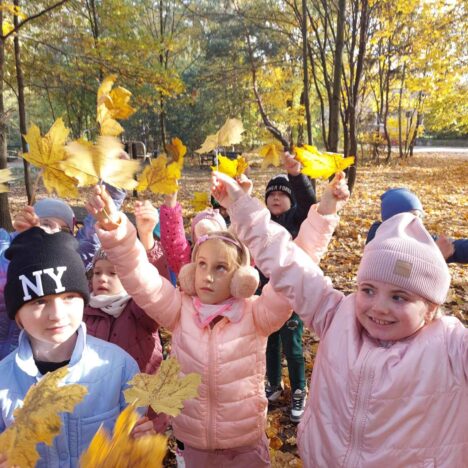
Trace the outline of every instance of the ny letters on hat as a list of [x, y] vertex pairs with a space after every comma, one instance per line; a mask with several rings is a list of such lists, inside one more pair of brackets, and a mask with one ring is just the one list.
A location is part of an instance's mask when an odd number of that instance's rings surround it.
[[4, 294], [7, 313], [13, 320], [17, 312], [24, 304], [36, 298], [52, 294], [58, 294], [68, 292], [75, 292], [83, 296], [86, 305], [89, 299], [89, 288], [85, 273], [85, 268], [78, 252], [78, 241], [68, 233], [61, 232], [49, 234], [40, 228], [34, 227], [18, 235], [4, 254], [10, 262], [7, 273], [7, 279]]

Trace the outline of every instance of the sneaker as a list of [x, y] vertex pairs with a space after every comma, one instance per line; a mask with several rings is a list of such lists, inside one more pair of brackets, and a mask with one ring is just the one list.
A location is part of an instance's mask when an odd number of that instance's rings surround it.
[[271, 386], [268, 382], [265, 387], [265, 390], [266, 396], [269, 402], [276, 402], [280, 397], [282, 395], [283, 389], [281, 384], [277, 386]]
[[293, 422], [299, 422], [303, 415], [305, 407], [306, 390], [296, 389], [292, 397], [291, 409], [290, 414], [290, 420]]
[[185, 462], [183, 455], [183, 451], [176, 447], [175, 456], [178, 468], [184, 468], [186, 467]]

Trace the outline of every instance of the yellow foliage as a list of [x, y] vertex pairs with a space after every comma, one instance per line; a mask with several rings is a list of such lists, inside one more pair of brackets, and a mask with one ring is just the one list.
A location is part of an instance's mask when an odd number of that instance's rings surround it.
[[259, 154], [264, 158], [261, 165], [262, 169], [264, 169], [271, 165], [277, 167], [281, 164], [281, 156], [283, 153], [283, 147], [275, 143], [265, 145], [258, 150]]
[[0, 172], [0, 193], [3, 193], [8, 191], [8, 186], [7, 184], [11, 179], [12, 174], [10, 169], [1, 169]]
[[183, 159], [187, 151], [187, 148], [179, 138], [173, 138], [171, 143], [166, 145], [166, 149], [169, 157], [171, 157], [172, 161], [177, 162], [182, 168], [183, 163]]
[[245, 130], [241, 121], [234, 118], [232, 119], [227, 119], [225, 123], [216, 134], [207, 136], [204, 142], [200, 148], [195, 151], [198, 153], [207, 153], [220, 147], [224, 147], [234, 145], [242, 141], [242, 134]]
[[354, 163], [354, 157], [348, 157], [344, 158], [342, 154], [324, 152], [320, 152], [315, 146], [305, 145], [302, 147], [294, 147], [295, 158], [303, 165], [302, 173], [314, 179], [318, 178], [327, 179], [337, 172], [342, 171]]
[[131, 468], [162, 467], [162, 463], [167, 450], [167, 438], [161, 435], [146, 435], [139, 438], [132, 438], [131, 432], [139, 417], [135, 410], [135, 405], [129, 405], [119, 416], [116, 422], [112, 438], [110, 438], [105, 430], [101, 427], [94, 437], [88, 448], [82, 455], [80, 459], [80, 468], [106, 468], [110, 467], [127, 468]]
[[210, 206], [210, 198], [208, 193], [206, 192], [194, 192], [193, 197], [192, 201], [191, 199], [191, 204], [193, 208], [196, 212], [202, 211], [209, 206]]
[[173, 162], [167, 165], [167, 157], [164, 155], [159, 155], [156, 159], [151, 161], [150, 165], [146, 166], [145, 168], [138, 178], [138, 184], [136, 188], [137, 191], [143, 191], [148, 189], [155, 193], [166, 194], [170, 194], [175, 193], [178, 189], [178, 180], [181, 176], [181, 168], [178, 162]]
[[116, 79], [116, 75], [110, 75], [104, 79], [98, 90], [97, 97], [97, 120], [100, 125], [101, 135], [118, 136], [123, 130], [122, 126], [114, 119], [127, 119], [137, 111], [130, 106], [129, 102], [132, 95], [130, 91], [120, 86], [114, 89], [112, 89]]
[[45, 187], [49, 193], [55, 191], [60, 196], [65, 198], [77, 196], [77, 180], [63, 172], [62, 164], [66, 157], [65, 148], [65, 143], [68, 137], [70, 130], [66, 128], [61, 117], [54, 122], [54, 123], [47, 134], [41, 138], [40, 130], [36, 125], [32, 124], [24, 137], [29, 146], [29, 152], [21, 156], [33, 165], [42, 169], [42, 175]]
[[14, 26], [10, 21], [6, 20], [4, 20], [2, 24], [2, 35], [4, 36], [8, 34], [12, 31], [14, 30]]
[[198, 396], [198, 387], [201, 382], [201, 376], [195, 373], [191, 373], [181, 377], [180, 374], [180, 365], [174, 357], [163, 361], [158, 371], [155, 375], [150, 375], [142, 373], [136, 374], [129, 383], [130, 387], [124, 391], [125, 398], [128, 403], [137, 401], [138, 406], [151, 406], [155, 412], [162, 412], [171, 416], [177, 416], [180, 412], [183, 406], [184, 401]]
[[34, 467], [39, 459], [39, 454], [36, 449], [36, 444], [40, 442], [51, 445], [53, 440], [60, 432], [62, 423], [58, 412], [72, 412], [76, 404], [82, 401], [87, 392], [86, 387], [76, 384], [58, 386], [59, 382], [65, 377], [68, 371], [68, 367], [63, 367], [55, 371], [48, 373], [36, 384], [31, 387], [25, 397], [22, 407], [15, 410], [14, 415], [14, 424], [8, 427], [0, 436], [0, 453], [7, 455], [9, 466]]
[[217, 171], [224, 173], [233, 178], [239, 177], [250, 166], [243, 156], [238, 156], [235, 160], [231, 160], [230, 158], [220, 155], [218, 157], [218, 167], [212, 166], [211, 169]]
[[94, 185], [101, 181], [104, 181], [115, 187], [131, 190], [136, 187], [137, 183], [132, 176], [137, 172], [139, 165], [138, 161], [129, 160], [120, 158], [123, 150], [123, 146], [118, 139], [110, 136], [100, 136], [96, 144], [82, 140], [78, 140], [71, 143], [66, 146], [66, 151], [69, 157], [60, 164], [66, 174], [77, 179], [80, 186]]

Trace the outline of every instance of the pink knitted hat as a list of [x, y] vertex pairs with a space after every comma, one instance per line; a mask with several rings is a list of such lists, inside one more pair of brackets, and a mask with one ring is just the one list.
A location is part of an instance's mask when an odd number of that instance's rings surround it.
[[[226, 223], [224, 219], [220, 214], [218, 209], [208, 208], [198, 213], [192, 220], [191, 227], [192, 242], [195, 242], [196, 238], [209, 232], [216, 231], [223, 231], [227, 229]], [[198, 227], [196, 226], [200, 223]], [[199, 222], [203, 221], [202, 223]]]
[[401, 287], [419, 295], [436, 304], [444, 304], [447, 295], [451, 279], [447, 265], [439, 249], [419, 218], [410, 213], [399, 213], [381, 224], [373, 240], [366, 245], [357, 275], [358, 283], [375, 280]]

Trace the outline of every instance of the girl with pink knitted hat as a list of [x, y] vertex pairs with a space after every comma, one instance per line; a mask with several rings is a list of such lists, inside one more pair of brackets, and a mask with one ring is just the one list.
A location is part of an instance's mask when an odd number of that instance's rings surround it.
[[331, 466], [368, 467], [385, 466], [398, 467], [465, 467], [468, 453], [468, 331], [457, 318], [443, 315], [441, 308], [449, 291], [450, 275], [445, 260], [431, 236], [417, 217], [409, 213], [396, 214], [380, 226], [374, 239], [365, 248], [357, 276], [357, 291], [347, 296], [333, 288], [330, 281], [311, 259], [317, 253], [315, 240], [323, 236], [330, 236], [339, 219], [335, 213], [341, 202], [322, 204], [311, 209], [308, 219], [302, 224], [301, 251], [285, 230], [269, 220], [268, 210], [248, 194], [232, 179], [216, 173], [212, 193], [230, 214], [231, 228], [249, 248], [257, 265], [267, 274], [275, 291], [287, 298], [291, 306], [321, 340], [314, 366], [306, 409], [298, 430], [299, 452], [305, 467]]

